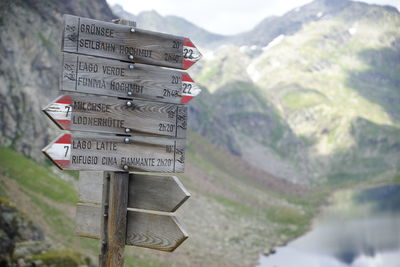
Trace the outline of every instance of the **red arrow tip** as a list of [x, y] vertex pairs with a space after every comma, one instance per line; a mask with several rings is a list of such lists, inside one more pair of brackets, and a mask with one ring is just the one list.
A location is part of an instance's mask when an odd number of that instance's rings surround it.
[[185, 73], [183, 73], [182, 76], [182, 81], [190, 82], [194, 82], [194, 81], [190, 76], [189, 74]]
[[184, 38], [183, 44], [184, 46], [188, 46], [191, 47], [196, 48], [189, 38]]
[[71, 134], [65, 134], [61, 136], [60, 137], [60, 138], [55, 141], [55, 143], [62, 144], [71, 144]]
[[183, 55], [182, 68], [186, 70], [187, 69], [189, 68], [201, 58], [202, 56], [198, 49], [197, 48], [192, 42], [189, 38], [184, 38], [183, 43]]
[[193, 98], [193, 96], [182, 96], [181, 101], [180, 100], [181, 104], [185, 104], [192, 100]]
[[68, 105], [72, 104], [72, 97], [69, 95], [65, 95], [56, 100], [56, 103], [63, 104], [68, 104]]
[[183, 69], [185, 70], [189, 69], [192, 65], [196, 63], [195, 61], [185, 60], [183, 60]]

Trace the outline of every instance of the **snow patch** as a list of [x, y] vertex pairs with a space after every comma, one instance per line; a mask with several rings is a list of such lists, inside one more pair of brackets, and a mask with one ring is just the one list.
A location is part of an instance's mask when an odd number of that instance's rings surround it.
[[241, 51], [239, 52], [245, 52], [250, 48], [248, 46], [244, 45], [245, 46], [240, 46], [239, 50]]
[[357, 28], [356, 27], [352, 27], [348, 29], [348, 32], [352, 35], [353, 35], [357, 32]]
[[316, 16], [319, 18], [323, 16], [323, 12], [318, 12]]
[[201, 50], [203, 58], [207, 60], [211, 60], [215, 58], [215, 53], [213, 51], [209, 50], [204, 50], [203, 48], [202, 52]]
[[247, 68], [246, 70], [248, 75], [250, 78], [254, 83], [258, 81], [260, 79], [261, 75], [261, 74], [257, 69], [255, 66], [255, 64], [250, 64]]
[[282, 42], [283, 38], [284, 40], [285, 35], [282, 34], [280, 35], [274, 39], [269, 43], [267, 43], [269, 44], [261, 49], [264, 51], [266, 51]]

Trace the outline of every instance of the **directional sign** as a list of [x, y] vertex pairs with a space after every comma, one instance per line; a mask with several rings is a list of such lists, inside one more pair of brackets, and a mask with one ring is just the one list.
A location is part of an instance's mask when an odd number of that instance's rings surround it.
[[[146, 212], [128, 210], [127, 215], [126, 245], [138, 246], [170, 252], [174, 251], [178, 246], [189, 237], [175, 216], [160, 214], [154, 214]], [[77, 221], [75, 230], [78, 235], [97, 239], [100, 238], [100, 227], [102, 214], [101, 210], [101, 206], [97, 205], [79, 203], [77, 207], [76, 217]]]
[[127, 63], [121, 61], [67, 53], [63, 53], [63, 65], [60, 90], [65, 91], [111, 96], [146, 99], [171, 103], [179, 103], [183, 104], [188, 102], [194, 97], [199, 94], [201, 90], [187, 73], [148, 65]]
[[201, 54], [189, 38], [159, 33], [130, 27], [131, 26], [117, 24], [68, 15], [64, 15], [64, 29], [62, 49], [65, 52], [69, 52], [103, 57], [131, 62], [148, 64], [181, 69], [187, 69], [195, 63], [201, 58]]
[[[190, 196], [190, 194], [177, 177], [173, 176], [145, 175], [146, 174], [130, 174], [129, 178], [128, 199], [128, 208], [132, 208], [168, 212], [175, 212]], [[103, 172], [81, 172], [79, 179], [79, 201], [82, 202], [92, 203], [100, 205], [102, 200], [103, 176]]]
[[61, 129], [65, 130], [98, 132], [103, 133], [126, 134], [138, 132], [162, 135], [178, 138], [186, 138], [187, 116], [187, 107], [183, 105], [156, 102], [139, 100], [123, 100], [115, 98], [83, 95], [63, 95], [47, 106], [43, 110]]
[[129, 180], [128, 199], [128, 208], [133, 208], [151, 210], [169, 212], [174, 212], [190, 197], [190, 193], [186, 189], [177, 177], [173, 176], [162, 176], [138, 174], [130, 174]]
[[184, 153], [185, 149], [185, 139], [177, 139], [136, 135], [131, 137], [96, 135], [81, 135], [63, 134], [47, 146], [42, 150], [59, 168], [66, 170], [88, 170], [111, 171], [128, 171], [175, 172], [183, 172], [185, 157]]
[[178, 246], [188, 238], [188, 234], [184, 230], [175, 216], [163, 215], [140, 212], [128, 211], [126, 239], [126, 245], [138, 246], [170, 252], [174, 251]]

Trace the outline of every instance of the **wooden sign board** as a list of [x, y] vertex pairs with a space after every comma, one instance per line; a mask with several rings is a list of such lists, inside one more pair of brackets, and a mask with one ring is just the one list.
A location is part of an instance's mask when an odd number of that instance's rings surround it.
[[79, 194], [79, 202], [86, 203], [90, 203], [94, 204], [101, 205], [102, 201], [104, 177], [104, 172], [100, 171], [80, 171], [79, 174], [78, 188]]
[[[173, 251], [189, 237], [185, 230], [184, 230], [175, 216], [128, 210], [127, 215], [126, 245], [136, 246], [171, 252]], [[75, 230], [77, 234], [84, 237], [88, 237], [98, 239], [100, 238], [100, 225], [102, 215], [101, 206], [97, 205], [83, 204], [81, 203], [77, 205], [76, 226]]]
[[189, 38], [165, 34], [134, 28], [130, 26], [112, 23], [85, 18], [68, 15], [64, 15], [64, 29], [63, 36], [62, 51], [81, 54], [97, 56], [131, 62], [147, 64], [182, 69], [187, 69], [195, 63], [201, 58], [201, 54]]
[[184, 230], [175, 216], [154, 214], [142, 212], [130, 211], [128, 209], [126, 240], [126, 245], [129, 245], [142, 247], [170, 252], [174, 251], [174, 250], [189, 237], [185, 230]]
[[82, 131], [117, 134], [146, 133], [168, 136], [178, 138], [186, 138], [187, 116], [187, 107], [183, 105], [137, 100], [124, 100], [107, 97], [80, 95], [62, 95], [42, 110], [63, 130]]
[[78, 203], [76, 210], [75, 223], [76, 221], [75, 231], [79, 236], [91, 238], [98, 239], [100, 238], [101, 224], [102, 217], [101, 206], [92, 204], [85, 203], [85, 204]]
[[145, 136], [136, 136], [129, 137], [98, 135], [81, 135], [63, 134], [47, 146], [42, 151], [60, 168], [66, 170], [87, 170], [110, 171], [138, 171], [161, 172], [183, 172], [185, 157], [184, 153], [185, 149], [185, 139], [176, 139]]
[[186, 189], [177, 177], [173, 176], [163, 176], [139, 174], [130, 174], [129, 179], [128, 196], [128, 208], [133, 208], [169, 212], [174, 212], [190, 197], [190, 193]]
[[188, 102], [194, 97], [199, 94], [201, 90], [187, 73], [148, 65], [127, 63], [121, 61], [67, 53], [63, 53], [63, 66], [60, 90], [64, 91], [130, 98], [138, 98], [158, 101], [172, 103], [178, 103], [183, 104]]
[[[131, 208], [167, 212], [175, 212], [191, 195], [176, 176], [167, 176], [140, 174], [134, 174], [130, 174], [128, 186], [128, 202], [127, 207]], [[99, 172], [81, 172], [79, 182], [79, 201], [85, 203], [91, 203], [101, 205], [102, 198], [103, 178], [103, 173]]]

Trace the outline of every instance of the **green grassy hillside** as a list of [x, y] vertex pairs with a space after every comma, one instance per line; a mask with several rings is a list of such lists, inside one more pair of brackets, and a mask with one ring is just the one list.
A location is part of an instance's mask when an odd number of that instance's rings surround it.
[[[293, 184], [284, 180], [274, 177], [255, 168], [240, 159], [212, 145], [204, 138], [194, 133], [190, 133], [187, 155], [188, 161], [184, 175], [180, 176], [182, 181], [192, 194], [192, 198], [179, 210], [177, 215], [190, 235], [189, 239], [172, 254], [155, 252], [151, 250], [127, 247], [127, 266], [157, 266], [161, 263], [168, 265], [183, 264], [205, 266], [211, 264], [238, 266], [249, 265], [257, 259], [259, 253], [268, 247], [283, 243], [305, 231], [318, 206], [325, 195], [326, 191], [318, 192], [306, 187]], [[39, 225], [53, 242], [60, 243], [67, 247], [78, 248], [94, 257], [98, 252], [98, 241], [74, 236], [74, 210], [77, 199], [77, 193], [71, 182], [77, 179], [65, 173], [61, 173], [50, 166], [42, 166], [10, 149], [2, 147], [0, 151], [0, 196], [9, 199], [32, 220]], [[68, 176], [69, 182], [65, 181]]]
[[[335, 8], [333, 4], [327, 10], [322, 9], [323, 4], [328, 5], [326, 1], [314, 1], [305, 12], [320, 14], [309, 21], [303, 21], [302, 27], [287, 35], [279, 35], [266, 46], [222, 46], [202, 62], [202, 67], [198, 74], [199, 80], [212, 94], [214, 101], [210, 104], [216, 112], [211, 117], [210, 121], [220, 121], [229, 116], [227, 127], [230, 136], [211, 141], [227, 148], [232, 147], [232, 139], [236, 141], [236, 147], [243, 159], [260, 166], [260, 162], [274, 162], [263, 169], [278, 176], [296, 181], [333, 182], [354, 178], [360, 180], [400, 168], [400, 143], [396, 136], [400, 136], [400, 75], [400, 44], [400, 13], [394, 8], [368, 5], [364, 3], [343, 1]], [[244, 89], [250, 87], [256, 88], [260, 101], [271, 107], [259, 113], [276, 118], [266, 127], [259, 127], [260, 117], [247, 115], [244, 120], [232, 118], [229, 107], [235, 108], [235, 114], [246, 114], [247, 110], [252, 108]], [[276, 121], [282, 121], [280, 130], [276, 131]], [[247, 150], [248, 145], [254, 149]], [[253, 158], [256, 153], [258, 161]]]

